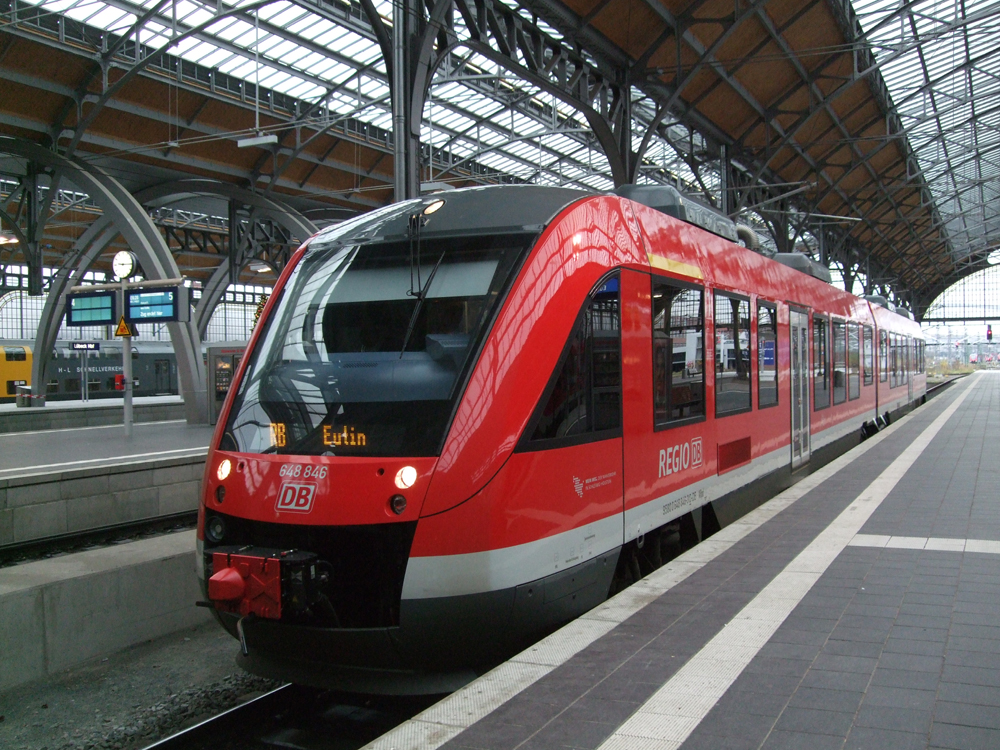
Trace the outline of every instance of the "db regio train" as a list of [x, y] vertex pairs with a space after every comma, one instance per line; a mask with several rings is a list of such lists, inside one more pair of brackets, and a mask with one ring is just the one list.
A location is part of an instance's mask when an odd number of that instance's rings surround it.
[[198, 563], [204, 594], [223, 626], [241, 640], [239, 663], [251, 672], [302, 683], [374, 693], [444, 692], [456, 688], [529, 643], [594, 606], [659, 564], [670, 545], [706, 536], [738, 517], [766, 483], [782, 486], [925, 396], [924, 353], [919, 324], [879, 303], [843, 292], [811, 274], [804, 256], [780, 262], [738, 245], [735, 224], [667, 188], [633, 187], [613, 195], [532, 186], [503, 186], [451, 191], [389, 206], [320, 232], [295, 253], [275, 286], [227, 398], [207, 459], [198, 532]]

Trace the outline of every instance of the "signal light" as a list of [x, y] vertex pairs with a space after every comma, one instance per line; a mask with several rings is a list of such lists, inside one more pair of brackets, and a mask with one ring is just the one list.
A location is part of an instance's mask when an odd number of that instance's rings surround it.
[[990, 342], [992, 341], [992, 329], [991, 324], [988, 324], [987, 329], [987, 341]]

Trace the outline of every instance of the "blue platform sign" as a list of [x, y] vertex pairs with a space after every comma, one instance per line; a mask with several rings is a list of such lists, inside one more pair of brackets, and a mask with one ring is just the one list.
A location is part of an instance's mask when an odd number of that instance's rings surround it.
[[110, 325], [116, 323], [116, 301], [117, 293], [113, 291], [67, 294], [65, 325], [72, 326]]
[[128, 323], [184, 322], [190, 319], [189, 289], [180, 285], [177, 287], [162, 287], [150, 289], [126, 290], [126, 303], [125, 318]]

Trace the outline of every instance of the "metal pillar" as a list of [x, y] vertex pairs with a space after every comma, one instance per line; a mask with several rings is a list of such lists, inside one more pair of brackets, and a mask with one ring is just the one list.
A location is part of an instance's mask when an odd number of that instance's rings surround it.
[[[124, 433], [126, 438], [131, 438], [133, 431], [133, 375], [131, 345], [131, 335], [122, 336], [123, 377], [124, 381]], [[123, 278], [121, 282], [122, 287], [121, 308], [124, 314], [127, 302], [127, 279]]]
[[394, 153], [394, 198], [396, 202], [419, 196], [420, 117], [413, 119], [414, 95], [419, 94], [421, 111], [423, 92], [415, 92], [412, 47], [414, 43], [417, 17], [419, 6], [414, 0], [394, 0], [392, 36], [393, 50], [391, 91], [392, 95]]

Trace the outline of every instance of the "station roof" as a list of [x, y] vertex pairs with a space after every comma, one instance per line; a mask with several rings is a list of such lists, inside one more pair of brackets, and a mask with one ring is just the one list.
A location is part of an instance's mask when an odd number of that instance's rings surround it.
[[[724, 143], [739, 172], [731, 212], [789, 235], [828, 244], [812, 250], [853, 262], [856, 271], [910, 299], [918, 314], [949, 284], [981, 267], [1000, 241], [997, 211], [999, 58], [988, 53], [997, 36], [998, 10], [985, 2], [857, 0], [758, 0], [504, 0], [552, 37], [576, 46], [604, 69], [629, 69], [635, 92], [633, 146], [664, 104], [670, 111], [646, 157], [639, 181], [678, 183], [718, 203], [722, 181], [715, 149]], [[171, 172], [210, 176], [281, 194], [306, 211], [328, 206], [361, 211], [392, 200], [391, 112], [386, 68], [375, 35], [358, 4], [326, 0], [199, 2], [188, 0], [12, 0], [0, 36], [0, 124], [5, 133], [66, 143], [62, 130], [75, 125], [79, 101], [125, 74], [138, 55], [175, 43], [110, 101], [79, 142], [79, 154], [118, 174], [135, 190]], [[421, 133], [430, 165], [425, 181], [465, 185], [506, 181], [611, 189], [606, 162], [580, 114], [480, 55], [459, 49], [433, 85]], [[279, 135], [278, 149], [237, 148], [236, 139], [260, 131]], [[376, 0], [377, 12], [390, 23], [391, 2]], [[772, 186], [766, 194], [746, 188], [757, 180]], [[824, 227], [841, 230], [821, 241]]]

